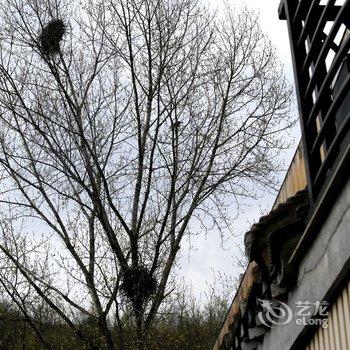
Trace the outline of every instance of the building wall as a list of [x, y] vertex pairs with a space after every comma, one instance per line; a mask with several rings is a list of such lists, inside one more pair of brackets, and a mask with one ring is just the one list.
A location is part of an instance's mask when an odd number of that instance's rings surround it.
[[330, 309], [329, 314], [327, 319], [328, 327], [319, 327], [310, 340], [305, 350], [316, 350], [339, 349], [350, 349], [350, 283], [348, 283]]
[[279, 192], [276, 198], [276, 200], [273, 206], [273, 209], [277, 208], [279, 204], [286, 202], [288, 198], [292, 197], [298, 192], [305, 189], [307, 185], [307, 180], [305, 168], [305, 164], [302, 143], [300, 142], [287, 173]]
[[[305, 301], [314, 302], [323, 300], [327, 301], [334, 297], [334, 293], [341, 280], [348, 276], [350, 261], [350, 193], [350, 181], [349, 179], [335, 203], [329, 203], [329, 214], [316, 239], [301, 262], [299, 268], [297, 284], [293, 290], [289, 293], [288, 299], [288, 303], [293, 311], [294, 317], [292, 321], [287, 325], [275, 326], [264, 338], [258, 349], [267, 350], [296, 349], [303, 349], [298, 342], [305, 332], [305, 327], [297, 324], [296, 319], [297, 311], [296, 302], [301, 301]], [[341, 348], [330, 348], [325, 350], [347, 350], [340, 347]]]

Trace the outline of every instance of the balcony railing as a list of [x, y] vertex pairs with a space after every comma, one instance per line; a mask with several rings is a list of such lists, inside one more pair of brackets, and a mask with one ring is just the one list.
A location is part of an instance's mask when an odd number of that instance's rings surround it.
[[279, 18], [287, 20], [288, 24], [299, 108], [302, 131], [302, 137], [308, 184], [311, 203], [315, 205], [328, 185], [335, 170], [344, 159], [344, 155], [349, 151], [350, 127], [350, 0], [341, 1], [331, 0], [282, 0], [279, 10]]

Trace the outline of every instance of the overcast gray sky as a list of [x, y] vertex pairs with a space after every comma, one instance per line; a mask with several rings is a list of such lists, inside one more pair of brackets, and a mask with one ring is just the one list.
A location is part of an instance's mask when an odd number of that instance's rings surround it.
[[[241, 272], [233, 266], [233, 260], [232, 256], [236, 253], [236, 244], [242, 244], [244, 233], [249, 229], [252, 224], [258, 220], [262, 213], [270, 210], [276, 196], [276, 194], [270, 194], [266, 193], [263, 197], [249, 205], [236, 221], [234, 232], [232, 232], [233, 237], [225, 242], [223, 250], [221, 239], [218, 234], [214, 232], [210, 234], [205, 238], [201, 235], [191, 239], [191, 246], [194, 248], [189, 252], [188, 246], [183, 246], [182, 257], [180, 263], [180, 275], [184, 276], [186, 282], [192, 284], [195, 295], [199, 298], [206, 289], [206, 282], [212, 283], [214, 274], [218, 277], [218, 271], [225, 274], [232, 275], [237, 275]], [[270, 38], [285, 69], [286, 74], [290, 82], [294, 83], [287, 28], [286, 21], [280, 21], [278, 17], [278, 7], [281, 0], [250, 0], [240, 1], [232, 0], [228, 2], [236, 6], [240, 6], [245, 3], [250, 8], [256, 11], [260, 14], [260, 20], [261, 26], [264, 31]], [[300, 137], [298, 124], [292, 132], [291, 138], [295, 139], [294, 147], [281, 156], [285, 159], [285, 168], [287, 169], [295, 150], [295, 146]], [[211, 5], [216, 6], [222, 6], [224, 1], [220, 0], [209, 0]], [[285, 174], [281, 174], [281, 181]]]

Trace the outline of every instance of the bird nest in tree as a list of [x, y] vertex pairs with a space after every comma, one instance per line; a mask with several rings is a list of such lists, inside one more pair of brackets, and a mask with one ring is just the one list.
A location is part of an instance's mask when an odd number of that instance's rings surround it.
[[147, 300], [150, 296], [156, 292], [157, 284], [156, 280], [148, 270], [144, 267], [129, 268], [124, 274], [121, 286], [121, 289], [124, 295], [133, 301], [143, 301]]
[[43, 29], [39, 37], [40, 48], [45, 55], [51, 55], [59, 53], [60, 49], [60, 43], [66, 31], [66, 27], [64, 23], [61, 19], [54, 19], [47, 24]]

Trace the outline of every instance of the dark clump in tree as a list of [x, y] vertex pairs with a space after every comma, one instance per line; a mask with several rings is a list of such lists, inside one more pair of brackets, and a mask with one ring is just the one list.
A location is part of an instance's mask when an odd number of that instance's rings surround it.
[[123, 294], [127, 297], [134, 302], [143, 302], [147, 300], [151, 295], [155, 293], [157, 288], [157, 284], [156, 280], [148, 270], [144, 267], [137, 267], [128, 269], [124, 274], [123, 281], [121, 287]]
[[60, 50], [60, 43], [65, 33], [66, 29], [64, 22], [60, 19], [54, 19], [47, 24], [43, 29], [39, 37], [40, 47], [42, 51], [45, 55], [52, 55], [58, 53]]

